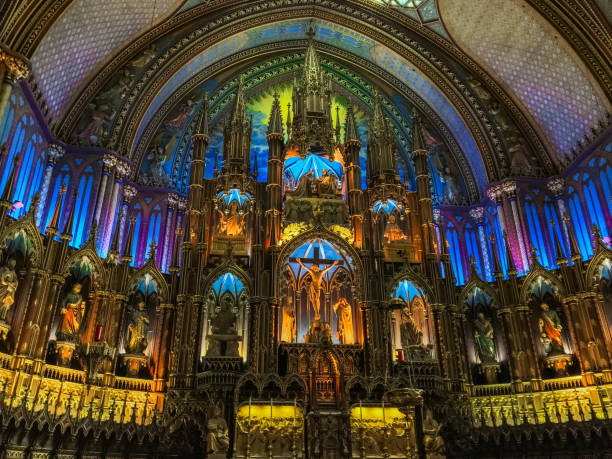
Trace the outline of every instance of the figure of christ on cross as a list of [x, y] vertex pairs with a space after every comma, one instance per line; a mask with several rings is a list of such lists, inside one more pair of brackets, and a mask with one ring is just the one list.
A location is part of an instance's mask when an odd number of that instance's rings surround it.
[[[308, 291], [308, 302], [312, 305], [314, 312], [314, 321], [320, 321], [320, 297], [324, 275], [335, 266], [343, 262], [340, 260], [327, 260], [319, 258], [319, 248], [315, 246], [313, 258], [290, 258], [289, 261], [298, 262], [302, 268], [310, 274], [311, 278], [311, 282]], [[322, 270], [319, 266], [320, 264], [330, 265]], [[313, 263], [310, 269], [304, 263]]]

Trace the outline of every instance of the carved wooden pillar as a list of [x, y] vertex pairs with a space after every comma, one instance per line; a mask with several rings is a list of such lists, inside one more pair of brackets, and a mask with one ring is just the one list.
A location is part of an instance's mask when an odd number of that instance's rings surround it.
[[58, 304], [62, 286], [64, 282], [64, 278], [58, 275], [52, 275], [49, 280], [49, 286], [41, 306], [42, 310], [41, 322], [44, 328], [39, 335], [34, 358], [43, 360], [45, 359], [49, 340], [50, 328], [55, 320], [56, 305]]

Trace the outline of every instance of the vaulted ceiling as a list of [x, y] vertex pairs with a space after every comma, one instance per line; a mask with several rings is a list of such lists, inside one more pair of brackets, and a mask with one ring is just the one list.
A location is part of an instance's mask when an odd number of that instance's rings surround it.
[[[32, 73], [29, 83], [43, 108], [52, 132], [60, 141], [80, 143], [79, 133], [95, 118], [103, 120], [103, 134], [84, 146], [110, 149], [138, 163], [160, 124], [196, 87], [208, 84], [212, 91], [242, 72], [252, 72], [258, 62], [295, 54], [303, 49], [305, 25], [314, 23], [322, 56], [345, 73], [357, 76], [393, 101], [395, 97], [405, 98], [439, 128], [449, 149], [463, 156], [464, 177], [481, 193], [486, 183], [509, 176], [517, 150], [535, 165], [536, 175], [555, 175], [573, 159], [573, 151], [586, 137], [608, 125], [612, 96], [612, 42], [609, 23], [595, 1], [545, 0], [253, 0], [187, 0], [106, 0], [102, 6], [98, 0], [25, 0], [0, 6], [0, 14], [8, 18], [0, 32], [0, 41], [31, 59]], [[371, 96], [366, 89], [349, 90], [367, 106]]]

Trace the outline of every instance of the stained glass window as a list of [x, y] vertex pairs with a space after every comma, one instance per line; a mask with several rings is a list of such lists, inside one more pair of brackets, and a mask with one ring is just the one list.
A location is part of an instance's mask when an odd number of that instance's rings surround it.
[[89, 165], [80, 177], [75, 206], [75, 212], [73, 226], [72, 230], [73, 238], [70, 245], [78, 249], [83, 243], [86, 236], [86, 220], [90, 202], [93, 183], [93, 168]]

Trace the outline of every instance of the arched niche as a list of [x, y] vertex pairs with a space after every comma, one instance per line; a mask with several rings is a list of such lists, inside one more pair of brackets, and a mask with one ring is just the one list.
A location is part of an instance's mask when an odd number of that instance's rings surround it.
[[509, 379], [506, 349], [503, 337], [503, 328], [497, 313], [498, 304], [491, 291], [483, 286], [472, 286], [463, 294], [467, 317], [466, 336], [466, 343], [468, 358], [472, 366], [474, 384], [491, 384]]
[[610, 330], [612, 330], [612, 258], [605, 258], [602, 262], [598, 270], [599, 274], [598, 276], [597, 289], [602, 296], [604, 313], [606, 318], [606, 322]]
[[12, 320], [17, 305], [26, 301], [27, 290], [26, 285], [32, 280], [28, 274], [30, 268], [38, 263], [41, 248], [31, 236], [25, 227], [13, 229], [5, 233], [0, 243], [0, 352], [9, 352], [13, 342], [9, 337]]
[[543, 368], [543, 377], [550, 377], [563, 376], [579, 370], [578, 365], [572, 355], [572, 346], [567, 319], [563, 309], [560, 287], [549, 278], [539, 275], [526, 280], [527, 284], [527, 303], [532, 312], [532, 321], [530, 325], [535, 337], [535, 343], [537, 351], [544, 363]]
[[357, 290], [354, 259], [341, 243], [322, 238], [313, 237], [305, 240], [289, 249], [281, 265], [279, 292], [281, 303], [279, 318], [279, 341], [287, 343], [322, 343], [354, 345], [362, 342], [362, 325], [358, 299], [355, 294]]
[[215, 275], [211, 280], [207, 289], [202, 330], [201, 349], [201, 357], [206, 358], [240, 358], [245, 362], [247, 358], [248, 322], [250, 308], [248, 283], [244, 276], [232, 270]]
[[251, 233], [250, 228], [250, 217], [254, 202], [252, 195], [248, 192], [233, 188], [226, 191], [222, 191], [217, 194], [215, 202], [215, 214], [213, 248], [213, 253], [220, 254], [225, 254], [230, 246], [233, 252], [240, 255], [246, 255], [248, 250], [249, 243], [247, 235]]
[[88, 328], [94, 305], [94, 291], [98, 282], [97, 278], [99, 273], [95, 261], [86, 253], [81, 253], [70, 259], [65, 271], [65, 282], [60, 291], [59, 298], [51, 329], [50, 344], [47, 355], [47, 362], [80, 369], [80, 365], [74, 353], [76, 346], [81, 343]]
[[405, 278], [395, 283], [390, 294], [390, 318], [391, 340], [395, 361], [411, 358], [424, 357], [433, 357], [435, 340], [433, 319], [428, 301], [423, 289], [413, 282]]
[[125, 372], [129, 376], [150, 377], [152, 369], [150, 365], [154, 351], [154, 339], [158, 316], [157, 312], [163, 300], [163, 286], [159, 286], [159, 281], [148, 272], [140, 273], [132, 279], [128, 299], [128, 303], [124, 312], [119, 343], [119, 349], [122, 356], [122, 364], [121, 373]]

